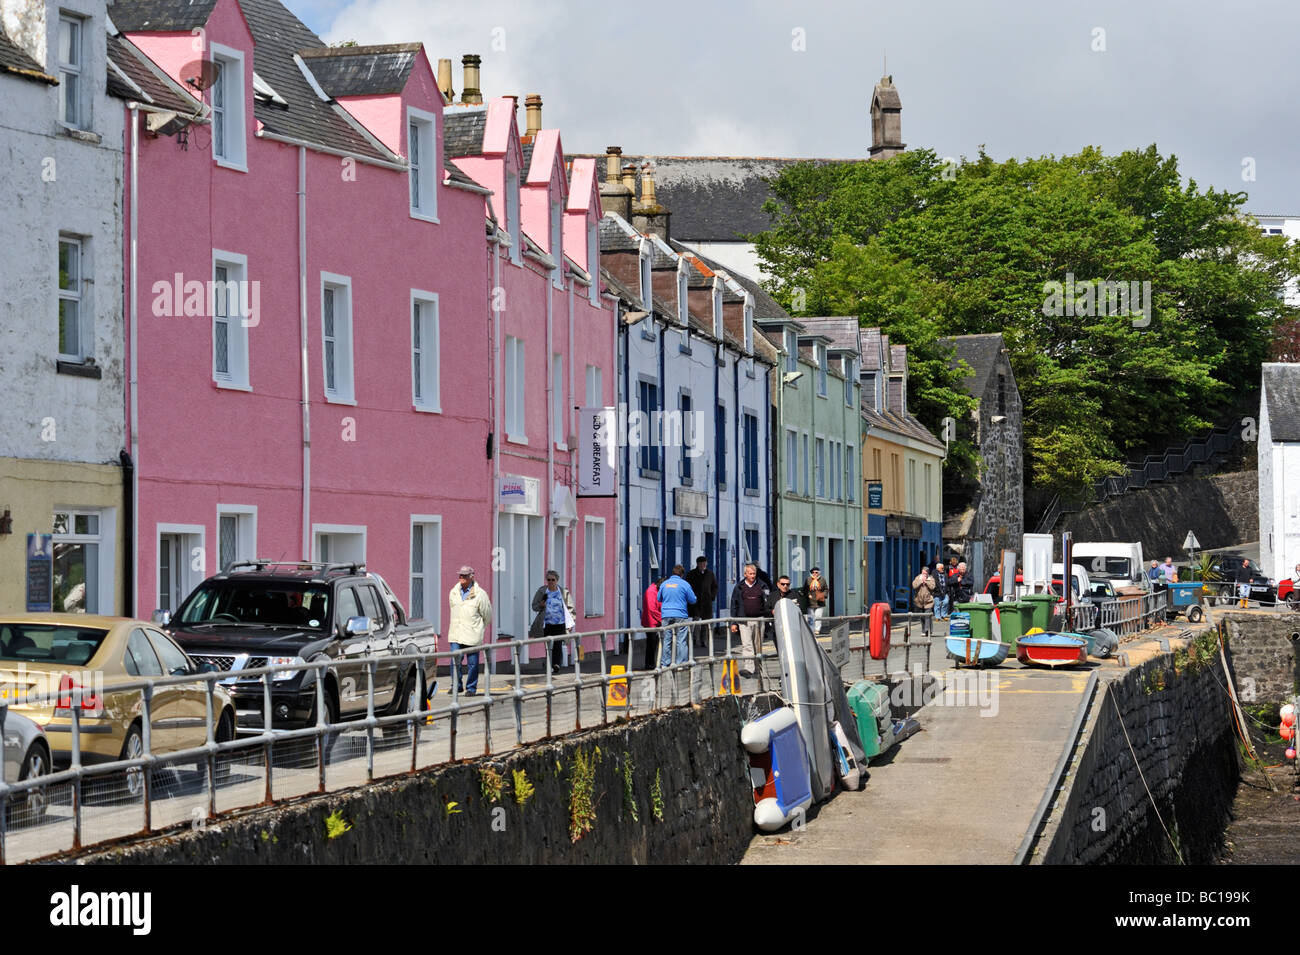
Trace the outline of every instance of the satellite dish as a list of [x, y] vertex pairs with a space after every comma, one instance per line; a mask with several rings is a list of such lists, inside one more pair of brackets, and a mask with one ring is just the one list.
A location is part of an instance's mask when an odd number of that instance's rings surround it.
[[208, 60], [196, 60], [184, 65], [180, 72], [180, 76], [187, 85], [200, 92], [211, 88], [220, 76], [221, 66], [219, 62]]

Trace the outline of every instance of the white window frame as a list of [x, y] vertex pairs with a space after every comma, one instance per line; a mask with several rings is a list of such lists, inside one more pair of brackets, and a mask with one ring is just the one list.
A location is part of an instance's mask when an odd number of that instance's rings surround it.
[[[322, 383], [326, 402], [340, 404], [355, 405], [353, 338], [353, 310], [352, 281], [350, 277], [322, 271], [320, 287], [320, 326], [322, 334]], [[325, 294], [327, 289], [334, 291], [334, 353], [336, 365], [334, 369], [335, 382], [332, 390], [329, 385], [329, 371], [326, 345], [325, 314]], [[343, 313], [340, 317], [339, 307], [340, 297], [344, 304]], [[340, 289], [345, 293], [340, 296]]]
[[[437, 293], [413, 289], [410, 299], [412, 367], [412, 398], [414, 410], [429, 413], [441, 413], [440, 396], [440, 333], [439, 300]], [[419, 387], [417, 390], [417, 368], [419, 373]], [[419, 329], [417, 346], [417, 324]]]
[[598, 222], [594, 219], [589, 218], [587, 241], [588, 245], [587, 270], [591, 280], [588, 290], [589, 301], [593, 306], [600, 307], [600, 288], [599, 229]]
[[677, 321], [684, 328], [689, 328], [689, 276], [686, 259], [683, 257], [678, 259], [677, 278]]
[[798, 435], [797, 430], [786, 428], [786, 493], [798, 494]]
[[553, 444], [558, 450], [567, 451], [566, 436], [566, 417], [563, 410], [566, 406], [563, 369], [563, 354], [553, 352], [551, 360], [551, 427]]
[[855, 446], [849, 445], [847, 451], [845, 462], [845, 476], [846, 498], [848, 503], [852, 504], [856, 502], [856, 496], [855, 489], [856, 485], [855, 474]]
[[[250, 319], [241, 312], [244, 296], [239, 290], [247, 287], [248, 278], [247, 257], [239, 253], [214, 249], [212, 255], [212, 294], [208, 303], [212, 318], [212, 378], [217, 387], [234, 390], [251, 391], [251, 377], [248, 328]], [[219, 373], [217, 361], [217, 327], [221, 318], [225, 319], [227, 330], [227, 372]], [[226, 269], [226, 283], [236, 282], [236, 295], [226, 299], [217, 283], [217, 268]], [[227, 313], [223, 317], [217, 313], [223, 310]], [[218, 309], [219, 299], [223, 307]]]
[[[86, 74], [86, 28], [89, 21], [84, 17], [61, 11], [59, 15], [58, 28], [54, 41], [59, 83], [59, 122], [65, 127], [84, 130], [89, 128], [89, 100], [83, 79]], [[72, 45], [76, 61], [63, 59], [62, 41], [64, 25], [75, 29], [76, 36]], [[68, 118], [68, 98], [73, 100], [74, 117]]]
[[[407, 150], [410, 206], [409, 211], [411, 218], [437, 223], [437, 193], [440, 165], [437, 160], [436, 115], [408, 105], [406, 115]], [[411, 135], [414, 128], [416, 135], [413, 146]]]
[[[555, 288], [560, 289], [564, 287], [563, 214], [563, 207], [562, 196], [558, 185], [552, 184], [554, 198], [550, 202], [550, 251], [556, 266], [552, 270], [552, 283]], [[593, 275], [593, 282], [597, 279]]]
[[712, 301], [714, 337], [723, 341], [725, 331], [723, 281], [715, 275], [712, 291]]
[[[193, 567], [193, 551], [184, 555], [183, 588], [185, 592], [180, 598], [182, 602], [208, 575], [208, 554], [206, 546], [206, 528], [202, 525], [171, 523], [156, 523], [154, 537], [155, 544], [154, 587], [155, 598], [159, 593], [159, 575], [161, 571], [161, 536], [166, 535], [184, 535], [197, 537], [199, 541], [198, 547], [203, 567], [196, 571]], [[173, 615], [179, 608], [179, 604], [171, 609]]]
[[856, 372], [856, 361], [850, 357], [846, 357], [844, 363], [845, 385], [845, 406], [851, 408], [853, 405], [853, 389]]
[[[220, 166], [242, 172], [247, 172], [247, 146], [245, 88], [245, 57], [243, 51], [210, 42], [210, 55], [212, 63], [218, 67], [218, 76], [209, 91], [209, 105], [213, 108], [211, 136], [213, 160]], [[218, 153], [217, 138], [217, 122], [222, 124], [222, 150]], [[222, 104], [218, 107], [215, 102], [218, 86], [221, 93]]]
[[527, 444], [526, 427], [525, 390], [526, 380], [526, 350], [524, 340], [507, 335], [505, 345], [504, 370], [505, 392], [505, 422], [506, 440], [519, 444]]
[[823, 398], [828, 397], [828, 363], [826, 346], [819, 343], [814, 345], [817, 368], [817, 396]]
[[586, 402], [587, 407], [603, 407], [603, 371], [600, 366], [586, 365], [585, 380]]
[[[367, 525], [320, 524], [312, 523], [312, 552], [314, 561], [321, 561], [320, 552], [320, 539], [322, 535], [346, 534], [355, 536], [359, 535], [361, 539], [361, 548], [362, 554], [359, 562], [364, 563], [368, 549], [367, 532]], [[340, 563], [344, 562], [335, 557], [330, 559], [331, 562]]]
[[[103, 615], [113, 615], [115, 611], [117, 592], [115, 585], [116, 533], [116, 509], [109, 507], [101, 508], [78, 506], [57, 505], [50, 510], [50, 532], [52, 536], [51, 544], [66, 543], [92, 543], [98, 547], [96, 558], [98, 566], [96, 578], [96, 613]], [[75, 534], [75, 519], [77, 515], [97, 517], [98, 534]], [[53, 520], [56, 513], [68, 513], [70, 533], [64, 534], [53, 533]], [[52, 611], [58, 613], [63, 612], [62, 607], [52, 605]]]
[[[521, 264], [520, 195], [520, 181], [521, 173], [508, 162], [506, 173], [506, 206], [507, 228], [511, 240], [509, 256], [511, 262], [516, 265]], [[599, 273], [593, 273], [593, 286], [599, 285], [594, 278]]]
[[[754, 319], [754, 308], [752, 296], [746, 292], [743, 310], [743, 327], [744, 347], [745, 353], [752, 356], [754, 343], [753, 329]], [[753, 377], [752, 361], [749, 368], [750, 377]]]
[[638, 260], [639, 268], [640, 293], [643, 309], [648, 312], [653, 312], [653, 296], [651, 259], [649, 241], [642, 238], [639, 249], [639, 256]]
[[225, 569], [221, 559], [221, 521], [223, 517], [236, 517], [236, 553], [233, 561], [257, 560], [257, 519], [258, 507], [249, 505], [218, 504], [216, 508], [217, 515], [215, 540], [217, 549], [215, 566], [219, 572]]
[[[417, 576], [411, 559], [414, 553], [414, 529], [418, 525], [424, 528], [422, 557], [425, 567], [420, 573], [421, 593], [425, 612], [423, 616], [410, 618], [426, 621], [436, 633], [441, 633], [442, 586], [441, 573], [442, 545], [442, 517], [438, 515], [428, 515], [412, 514], [410, 520], [408, 543], [408, 582], [411, 589], [408, 593], [407, 612], [413, 614], [413, 599]], [[431, 541], [429, 527], [436, 527], [436, 541]]]
[[58, 331], [56, 335], [56, 348], [63, 329], [63, 303], [68, 302], [75, 306], [75, 324], [77, 339], [77, 350], [72, 352], [58, 351], [58, 359], [81, 363], [91, 352], [87, 348], [87, 321], [85, 267], [86, 257], [84, 240], [77, 236], [59, 235], [58, 240], [60, 254], [65, 244], [75, 249], [76, 278], [70, 276], [71, 288], [62, 289], [58, 255], [56, 255], [56, 276], [55, 283], [58, 293]]
[[826, 438], [821, 435], [814, 436], [813, 451], [814, 481], [813, 491], [815, 499], [825, 499], [826, 495]]
[[857, 593], [857, 580], [861, 569], [857, 557], [857, 540], [854, 536], [844, 539], [845, 549], [847, 583], [846, 593]]
[[796, 332], [792, 329], [785, 329], [783, 334], [784, 346], [786, 352], [785, 369], [786, 372], [794, 372], [798, 371], [798, 337]]

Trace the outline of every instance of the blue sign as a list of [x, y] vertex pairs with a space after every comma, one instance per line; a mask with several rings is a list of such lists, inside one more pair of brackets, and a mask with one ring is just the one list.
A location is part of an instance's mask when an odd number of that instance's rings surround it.
[[26, 608], [28, 612], [50, 612], [52, 608], [52, 535], [28, 533], [27, 541]]
[[879, 509], [883, 507], [883, 484], [880, 482], [868, 482], [868, 508]]

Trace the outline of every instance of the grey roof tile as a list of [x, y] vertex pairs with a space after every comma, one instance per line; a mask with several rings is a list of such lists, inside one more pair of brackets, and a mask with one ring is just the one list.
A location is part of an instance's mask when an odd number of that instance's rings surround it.
[[109, 13], [115, 27], [122, 32], [186, 32], [205, 25], [215, 6], [217, 0], [119, 0], [113, 3]]
[[110, 85], [109, 93], [125, 100], [139, 100], [142, 92], [148, 105], [175, 112], [182, 116], [195, 116], [204, 109], [202, 102], [179, 87], [157, 69], [139, 49], [124, 36], [108, 36], [107, 41], [107, 52], [109, 61], [126, 75], [140, 92], [121, 82], [113, 71], [109, 70]]
[[966, 362], [973, 369], [973, 374], [965, 379], [965, 386], [970, 394], [978, 398], [982, 397], [991, 374], [996, 366], [999, 353], [1004, 346], [1004, 340], [1000, 333], [964, 335], [940, 339], [941, 344], [955, 347], [957, 358]]
[[299, 51], [321, 88], [332, 97], [367, 95], [385, 95], [399, 93], [403, 90], [421, 48], [418, 43], [328, 48]]
[[44, 69], [24, 50], [10, 39], [0, 27], [0, 71], [13, 73], [35, 81], [53, 84], [57, 82], [56, 78], [44, 72]]
[[855, 316], [808, 316], [798, 318], [810, 334], [819, 334], [831, 340], [831, 350], [847, 350], [859, 354], [861, 347], [859, 322]]
[[698, 253], [681, 243], [674, 240], [670, 244], [679, 251], [688, 251], [714, 271], [723, 271], [751, 294], [754, 300], [754, 314], [756, 319], [773, 318], [790, 318], [789, 313], [753, 279], [726, 267], [709, 258]]
[[1300, 364], [1265, 363], [1262, 367], [1262, 385], [1267, 397], [1270, 437], [1275, 442], [1300, 442]]
[[449, 157], [482, 156], [487, 114], [486, 107], [472, 106], [474, 107], [447, 107], [444, 111], [444, 153]]

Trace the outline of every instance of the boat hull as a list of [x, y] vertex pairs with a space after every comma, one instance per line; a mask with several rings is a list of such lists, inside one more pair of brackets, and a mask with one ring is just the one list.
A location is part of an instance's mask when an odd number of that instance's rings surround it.
[[1045, 633], [1020, 638], [1017, 642], [1017, 659], [1024, 665], [1041, 666], [1051, 668], [1084, 664], [1087, 660], [1087, 640], [1083, 638], [1059, 633]]
[[997, 666], [1007, 658], [1011, 646], [996, 640], [981, 639], [969, 637], [950, 637], [945, 642], [948, 656], [956, 661], [959, 666]]

